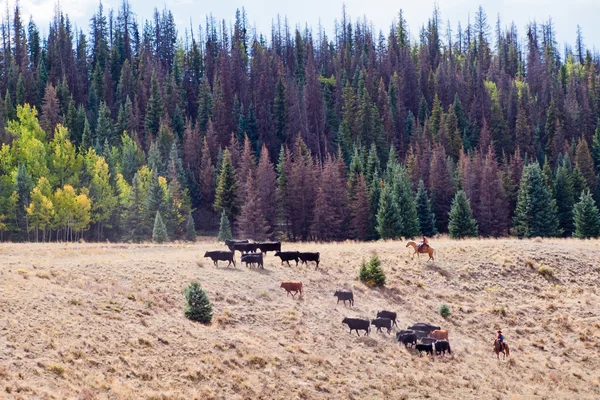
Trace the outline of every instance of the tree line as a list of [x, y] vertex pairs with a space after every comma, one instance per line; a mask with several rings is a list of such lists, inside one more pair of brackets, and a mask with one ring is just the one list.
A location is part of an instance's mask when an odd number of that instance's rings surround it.
[[232, 25], [209, 18], [203, 27], [178, 34], [170, 10], [155, 11], [153, 18], [139, 26], [127, 0], [106, 14], [101, 3], [91, 19], [89, 34], [75, 30], [67, 15], [58, 10], [44, 38], [32, 19], [24, 25], [18, 3], [2, 20], [0, 62], [0, 198], [0, 232], [2, 240], [132, 240], [193, 238], [196, 230], [215, 234], [222, 220], [238, 235], [261, 239], [278, 236], [296, 240], [368, 240], [450, 232], [454, 236], [598, 236], [596, 202], [600, 201], [600, 58], [585, 47], [580, 29], [574, 46], [559, 52], [551, 22], [531, 23], [522, 39], [513, 24], [505, 28], [498, 19], [494, 36], [482, 7], [467, 27], [443, 27], [437, 7], [416, 40], [411, 40], [401, 10], [387, 33], [377, 32], [363, 20], [352, 22], [344, 11], [331, 39], [321, 30], [293, 29], [278, 17], [268, 36], [248, 29], [245, 11], [237, 12]]

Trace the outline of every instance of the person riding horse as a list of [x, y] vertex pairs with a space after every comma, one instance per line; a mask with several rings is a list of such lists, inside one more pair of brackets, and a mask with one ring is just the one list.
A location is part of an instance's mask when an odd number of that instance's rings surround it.
[[504, 349], [504, 337], [501, 331], [499, 330], [498, 329], [497, 334], [496, 341], [500, 344], [503, 349]]
[[427, 238], [426, 239], [425, 235], [422, 235], [421, 242], [418, 247], [418, 252], [421, 253], [423, 249], [425, 249], [429, 246]]

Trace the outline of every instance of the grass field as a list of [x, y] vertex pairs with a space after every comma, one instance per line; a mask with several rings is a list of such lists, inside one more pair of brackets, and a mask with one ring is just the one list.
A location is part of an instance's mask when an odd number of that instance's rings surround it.
[[[284, 266], [269, 252], [264, 269], [214, 267], [210, 260], [202, 258], [205, 250], [224, 249], [224, 245], [207, 240], [195, 244], [147, 245], [103, 244], [0, 244], [0, 399], [346, 399], [599, 399], [600, 395], [600, 241], [565, 240], [487, 240], [453, 241], [442, 239], [433, 242], [439, 253], [435, 263], [411, 259], [403, 242], [316, 244], [283, 244], [284, 250], [320, 251], [322, 268]], [[370, 337], [351, 335], [341, 322], [344, 316], [374, 318], [377, 309], [397, 310], [401, 330], [416, 322], [429, 322], [449, 330], [452, 356], [421, 357], [395, 342], [393, 334], [371, 332]], [[214, 305], [213, 323], [206, 327], [183, 318], [183, 289], [191, 280], [199, 280]], [[360, 263], [376, 251], [389, 281], [384, 289], [369, 289], [356, 280]], [[510, 359], [498, 361], [492, 351], [492, 340], [500, 327], [512, 349]], [[294, 299], [278, 287], [282, 280], [301, 280], [304, 285], [304, 297]], [[354, 290], [355, 307], [337, 305], [332, 293], [339, 287]], [[440, 304], [447, 304], [453, 314], [445, 321], [439, 314]]]

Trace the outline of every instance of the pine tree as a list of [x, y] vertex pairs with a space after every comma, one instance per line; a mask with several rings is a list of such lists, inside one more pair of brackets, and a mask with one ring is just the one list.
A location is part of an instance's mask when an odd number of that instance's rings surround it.
[[596, 182], [596, 175], [594, 169], [594, 162], [592, 158], [587, 142], [584, 137], [580, 138], [576, 148], [575, 163], [577, 167], [581, 172], [586, 182], [586, 186], [592, 190], [594, 190]]
[[84, 123], [84, 127], [82, 135], [81, 143], [80, 148], [80, 153], [84, 153], [91, 147], [92, 147], [93, 142], [91, 141], [93, 140], [90, 125], [88, 120], [86, 116]]
[[210, 323], [212, 319], [212, 306], [205, 291], [200, 286], [198, 282], [192, 282], [184, 291], [184, 295], [186, 299], [186, 305], [184, 313], [187, 318], [193, 321], [197, 321], [206, 324]]
[[416, 199], [420, 233], [428, 237], [434, 236], [436, 232], [435, 225], [435, 214], [432, 212], [431, 205], [426, 189], [422, 180], [420, 180]]
[[221, 241], [229, 240], [233, 239], [233, 237], [231, 231], [230, 223], [225, 210], [223, 209], [221, 216], [218, 236], [218, 240]]
[[256, 183], [254, 177], [254, 173], [250, 170], [246, 179], [244, 202], [242, 206], [239, 218], [237, 222], [239, 232], [241, 236], [257, 241], [265, 240], [269, 229], [267, 222], [260, 208], [259, 196]]
[[449, 224], [448, 228], [451, 238], [458, 238], [473, 237], [477, 236], [478, 230], [477, 222], [473, 217], [470, 203], [465, 194], [464, 191], [460, 190], [456, 194], [454, 198], [449, 216]]
[[194, 219], [192, 215], [192, 213], [189, 213], [186, 226], [186, 233], [185, 237], [187, 241], [194, 242], [196, 241], [196, 232]]
[[295, 143], [292, 163], [291, 163], [288, 183], [289, 195], [289, 213], [293, 237], [306, 241], [309, 238], [318, 186], [317, 181], [315, 164], [308, 149], [299, 134]]
[[49, 136], [52, 137], [57, 124], [61, 123], [62, 119], [60, 116], [59, 104], [55, 88], [50, 84], [46, 86], [42, 108], [42, 115], [40, 119], [40, 125]]
[[111, 145], [116, 144], [116, 139], [114, 134], [113, 123], [110, 115], [110, 111], [105, 102], [102, 102], [100, 106], [96, 128], [95, 142], [94, 145], [95, 147], [98, 143], [103, 145], [106, 141]]
[[592, 153], [594, 161], [595, 161], [596, 169], [600, 171], [600, 119], [599, 117], [597, 124], [595, 132], [593, 139]]
[[452, 200], [455, 192], [454, 181], [454, 175], [444, 149], [439, 144], [433, 151], [429, 175], [430, 192], [432, 193], [432, 204], [438, 225], [437, 230], [444, 233], [448, 227], [448, 218]]
[[259, 163], [256, 172], [256, 179], [255, 183], [257, 187], [259, 200], [259, 207], [269, 228], [269, 233], [272, 232], [276, 223], [277, 209], [273, 206], [277, 203], [276, 186], [277, 188], [276, 181], [277, 179], [273, 164], [270, 160], [269, 152], [264, 144], [261, 150]]
[[163, 243], [168, 241], [169, 239], [166, 226], [163, 221], [161, 215], [159, 211], [156, 212], [153, 230], [152, 235], [152, 240], [156, 243]]
[[144, 203], [142, 189], [138, 174], [136, 173], [133, 178], [130, 192], [129, 194], [128, 205], [124, 213], [123, 224], [124, 235], [123, 239], [138, 242], [144, 239], [144, 230], [143, 228], [144, 224], [142, 212], [142, 208]]
[[359, 279], [365, 284], [370, 287], [381, 287], [385, 285], [386, 281], [386, 277], [384, 272], [381, 266], [381, 262], [377, 255], [373, 255], [370, 260], [368, 264], [363, 261], [359, 273]]
[[415, 198], [408, 175], [405, 168], [398, 166], [393, 173], [393, 177], [392, 188], [399, 218], [399, 230], [398, 232], [400, 236], [410, 238], [418, 236], [419, 232], [419, 220]]
[[553, 185], [553, 193], [557, 208], [557, 215], [559, 222], [559, 226], [562, 230], [564, 236], [571, 236], [574, 230], [573, 219], [573, 210], [574, 202], [573, 183], [571, 174], [568, 168], [563, 162], [557, 169]]
[[382, 189], [382, 184], [377, 174], [375, 175], [372, 182], [369, 186], [369, 203], [370, 207], [369, 214], [369, 219], [368, 240], [376, 240], [379, 236], [377, 229], [378, 223], [378, 218], [377, 218], [380, 205], [380, 200]]
[[369, 215], [370, 217], [369, 192], [364, 176], [361, 172], [358, 176], [354, 192], [354, 195], [351, 201], [351, 218], [350, 229], [353, 237], [357, 240], [362, 241], [367, 240], [369, 229]]
[[396, 202], [394, 200], [394, 196], [392, 188], [388, 185], [383, 187], [379, 203], [379, 208], [377, 214], [377, 232], [382, 239], [394, 239], [400, 237], [401, 221]]
[[589, 190], [581, 195], [580, 200], [574, 207], [573, 213], [574, 217], [575, 231], [573, 235], [575, 237], [583, 239], [600, 237], [600, 213], [593, 198], [592, 197]]
[[160, 122], [164, 115], [164, 107], [157, 77], [155, 73], [153, 73], [151, 79], [150, 96], [148, 100], [145, 116], [144, 125], [145, 136], [146, 138], [146, 143], [149, 143], [152, 138], [158, 134], [160, 126]]
[[234, 219], [239, 213], [240, 207], [239, 209], [238, 190], [239, 186], [234, 167], [232, 163], [231, 156], [228, 148], [223, 152], [223, 159], [221, 168], [219, 174], [215, 196], [214, 208], [217, 213], [220, 213], [224, 211], [229, 219]]
[[514, 232], [518, 237], [555, 236], [560, 233], [555, 208], [555, 204], [544, 184], [539, 164], [535, 163], [524, 167], [520, 185], [514, 219]]

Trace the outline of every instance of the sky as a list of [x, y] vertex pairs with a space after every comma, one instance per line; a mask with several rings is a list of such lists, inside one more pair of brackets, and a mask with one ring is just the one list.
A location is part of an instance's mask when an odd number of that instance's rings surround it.
[[[200, 23], [204, 26], [206, 15], [212, 13], [217, 20], [233, 21], [236, 9], [245, 7], [250, 25], [270, 38], [271, 23], [278, 15], [287, 16], [290, 25], [304, 27], [306, 23], [316, 31], [320, 23], [331, 39], [335, 20], [340, 18], [343, 4], [346, 5], [347, 14], [354, 21], [365, 17], [377, 31], [381, 30], [387, 35], [391, 23], [397, 16], [401, 7], [413, 37], [417, 37], [421, 26], [431, 17], [434, 5], [433, 0], [394, 1], [390, 0], [298, 0], [294, 1], [268, 0], [129, 0], [139, 22], [152, 16], [153, 9], [166, 7], [172, 10], [181, 35], [190, 25], [190, 17], [195, 31]], [[515, 21], [520, 37], [525, 37], [526, 27], [530, 21], [546, 22], [552, 16], [560, 50], [567, 43], [572, 45], [575, 41], [577, 25], [581, 25], [585, 45], [590, 48], [600, 49], [600, 25], [596, 22], [600, 14], [600, 0], [437, 0], [444, 26], [449, 19], [454, 33], [459, 20], [464, 28], [470, 15], [472, 20], [480, 4], [488, 14], [488, 21], [493, 31], [499, 14], [504, 27]], [[71, 17], [72, 21], [87, 32], [91, 15], [97, 10], [99, 0], [60, 0], [60, 8]], [[41, 31], [46, 33], [48, 24], [52, 17], [57, 0], [19, 0], [26, 20], [32, 15]], [[103, 0], [105, 10], [118, 7], [120, 0]], [[10, 8], [14, 7], [14, 0], [0, 0], [4, 11], [8, 2]]]

